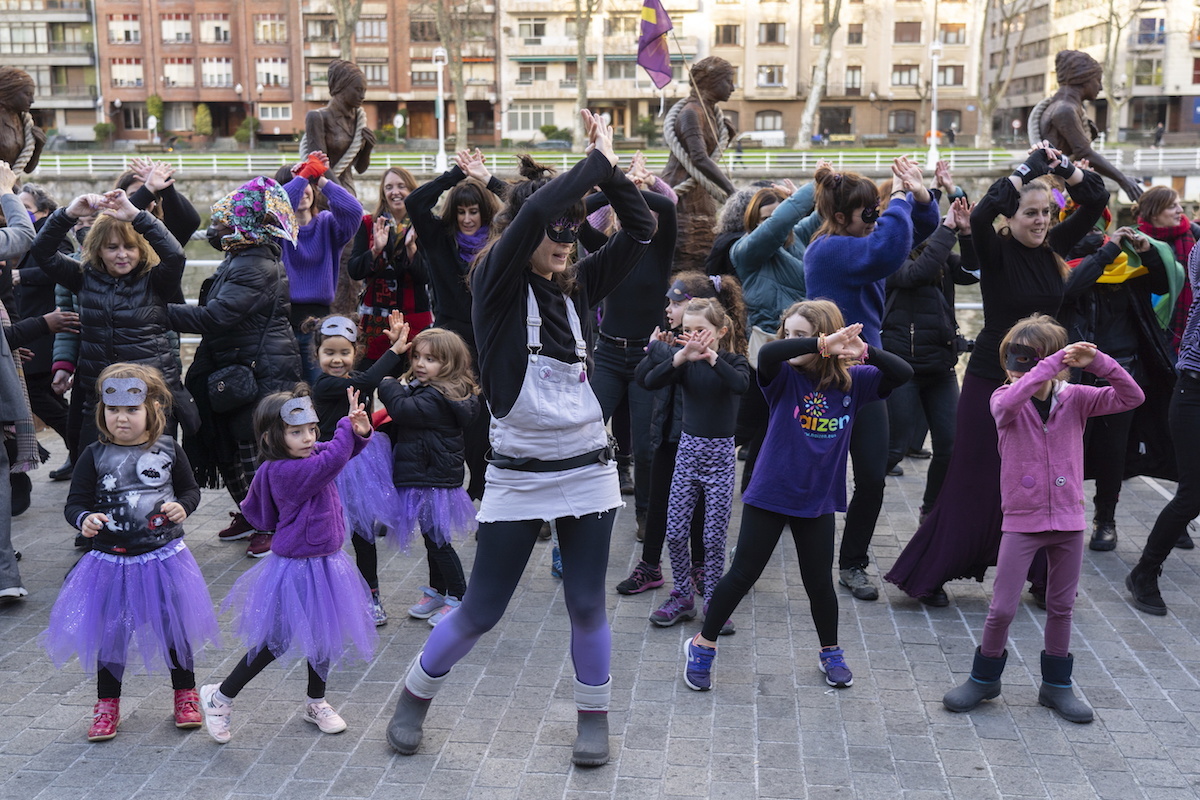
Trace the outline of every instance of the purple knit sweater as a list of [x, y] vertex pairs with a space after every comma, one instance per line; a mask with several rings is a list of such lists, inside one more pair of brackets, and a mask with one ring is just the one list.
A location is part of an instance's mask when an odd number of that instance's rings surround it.
[[275, 555], [290, 558], [305, 558], [331, 555], [342, 547], [345, 537], [345, 526], [342, 507], [335, 480], [347, 463], [365, 447], [368, 439], [356, 435], [348, 418], [342, 418], [330, 442], [318, 442], [307, 459], [266, 460], [256, 473], [247, 496], [241, 505], [241, 510], [248, 522], [260, 531], [274, 531], [271, 549]]
[[[330, 210], [318, 212], [311, 222], [298, 230], [296, 246], [284, 241], [282, 257], [289, 279], [291, 303], [299, 303], [330, 305], [334, 299], [342, 251], [353, 238], [362, 222], [363, 209], [359, 201], [350, 193], [333, 181], [328, 181], [321, 190], [329, 202]], [[284, 186], [294, 208], [298, 207], [308, 183], [307, 178], [295, 177]]]

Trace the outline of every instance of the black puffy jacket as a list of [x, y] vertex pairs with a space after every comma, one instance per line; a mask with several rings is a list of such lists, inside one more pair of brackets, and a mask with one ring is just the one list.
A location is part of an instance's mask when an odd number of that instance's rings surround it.
[[378, 396], [393, 420], [393, 484], [398, 487], [428, 487], [451, 488], [460, 487], [464, 480], [465, 445], [463, 431], [479, 412], [480, 402], [476, 395], [459, 401], [451, 401], [434, 387], [417, 383], [404, 384], [388, 377], [378, 387]]
[[203, 339], [192, 368], [206, 375], [219, 368], [238, 364], [254, 367], [260, 396], [291, 389], [302, 379], [298, 345], [289, 321], [290, 297], [288, 281], [279, 245], [270, 243], [228, 253], [209, 283], [201, 292], [200, 305], [171, 304], [168, 308], [171, 326], [177, 331], [202, 333]]
[[961, 257], [951, 252], [956, 240], [956, 233], [951, 229], [941, 225], [928, 237], [917, 255], [906, 260], [900, 269], [887, 278], [886, 286], [887, 296], [882, 334], [883, 348], [907, 361], [916, 373], [936, 373], [952, 368], [958, 360], [959, 352], [956, 346], [957, 325], [954, 313], [954, 284], [967, 285], [978, 282], [978, 278], [970, 273], [974, 260], [970, 237], [959, 237]]
[[80, 317], [80, 350], [75, 372], [76, 390], [85, 392], [85, 402], [89, 408], [94, 401], [95, 380], [104, 368], [115, 362], [131, 362], [145, 364], [159, 369], [178, 402], [185, 397], [178, 366], [169, 336], [168, 301], [179, 294], [185, 263], [184, 250], [161, 222], [146, 211], [139, 212], [132, 222], [135, 231], [144, 237], [160, 258], [160, 263], [148, 270], [117, 277], [107, 274], [102, 265], [82, 264], [57, 249], [75, 223], [62, 208], [49, 215], [30, 249], [34, 263], [55, 281], [78, 296]]

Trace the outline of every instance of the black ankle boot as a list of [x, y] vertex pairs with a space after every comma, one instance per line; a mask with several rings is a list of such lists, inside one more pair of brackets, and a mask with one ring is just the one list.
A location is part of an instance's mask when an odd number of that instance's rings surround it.
[[1167, 608], [1162, 598], [1158, 585], [1158, 578], [1161, 574], [1162, 570], [1161, 566], [1148, 564], [1144, 561], [1139, 561], [1126, 578], [1125, 583], [1132, 596], [1132, 602], [1135, 607], [1144, 612], [1152, 615], [1163, 616], [1167, 615]]
[[1094, 527], [1089, 546], [1090, 550], [1104, 552], [1114, 550], [1117, 543], [1117, 533], [1115, 523], [1115, 511], [1116, 503], [1098, 501], [1095, 505]]

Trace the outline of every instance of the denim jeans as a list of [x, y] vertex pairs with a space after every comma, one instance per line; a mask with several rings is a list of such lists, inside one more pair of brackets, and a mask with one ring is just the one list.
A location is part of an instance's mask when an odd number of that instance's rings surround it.
[[635, 488], [635, 511], [638, 516], [644, 515], [648, 506], [650, 470], [653, 453], [650, 440], [650, 429], [653, 407], [653, 393], [637, 384], [634, 377], [636, 368], [646, 354], [641, 347], [625, 348], [601, 339], [593, 350], [594, 368], [591, 376], [592, 388], [600, 404], [605, 422], [609, 421], [623, 397], [627, 394], [631, 421]]
[[912, 431], [923, 411], [931, 435], [932, 453], [922, 505], [924, 511], [931, 509], [938, 496], [946, 474], [954, 444], [959, 388], [957, 377], [952, 368], [939, 373], [916, 373], [908, 382], [893, 390], [887, 401], [890, 425], [889, 466], [893, 466], [905, 457], [912, 440]]
[[1163, 563], [1189, 522], [1200, 513], [1200, 379], [1182, 371], [1178, 377], [1169, 407], [1168, 422], [1174, 443], [1179, 478], [1175, 496], [1161, 511], [1150, 533], [1141, 559], [1157, 567]]

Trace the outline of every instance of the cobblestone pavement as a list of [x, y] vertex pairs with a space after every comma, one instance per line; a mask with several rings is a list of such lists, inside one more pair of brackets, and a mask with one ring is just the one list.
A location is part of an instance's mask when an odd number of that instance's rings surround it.
[[[950, 583], [951, 607], [929, 610], [886, 584], [879, 602], [856, 602], [842, 591], [840, 635], [856, 680], [849, 690], [829, 689], [817, 669], [816, 638], [788, 536], [754, 591], [734, 616], [738, 633], [722, 640], [712, 693], [690, 692], [681, 680], [681, 642], [699, 628], [696, 622], [658, 630], [646, 618], [667, 589], [631, 597], [608, 595], [613, 638], [612, 760], [605, 768], [580, 769], [569, 766], [574, 717], [567, 623], [560, 583], [549, 575], [550, 546], [539, 544], [505, 618], [457, 667], [430, 711], [425, 742], [415, 757], [393, 755], [383, 736], [402, 674], [428, 634], [429, 626], [404, 614], [426, 576], [423, 553], [381, 555], [382, 591], [391, 619], [374, 662], [331, 675], [328, 696], [350, 725], [340, 736], [323, 735], [301, 719], [306, 671], [274, 665], [253, 681], [236, 701], [232, 742], [220, 747], [202, 731], [177, 731], [170, 718], [171, 694], [166, 676], [128, 675], [119, 736], [107, 743], [86, 742], [95, 685], [75, 661], [57, 671], [37, 643], [64, 574], [77, 558], [61, 513], [68, 485], [48, 482], [46, 471], [62, 461], [61, 450], [35, 477], [34, 507], [14, 523], [28, 598], [0, 609], [0, 799], [334, 797], [530, 800], [553, 798], [971, 798], [1195, 798], [1200, 790], [1200, 642], [1200, 554], [1176, 552], [1166, 564], [1161, 586], [1171, 614], [1148, 618], [1127, 605], [1123, 580], [1165, 498], [1142, 479], [1127, 482], [1117, 517], [1121, 540], [1115, 553], [1086, 553], [1075, 616], [1076, 680], [1098, 715], [1091, 726], [1063, 722], [1036, 703], [1043, 616], [1026, 597], [1013, 626], [1003, 697], [963, 716], [944, 711], [940, 697], [966, 674], [985, 618], [990, 584]], [[202, 505], [188, 523], [188, 540], [217, 603], [251, 563], [241, 545], [217, 542], [231, 504], [225, 492], [205, 491]], [[891, 478], [875, 539], [873, 571], [885, 572], [915, 528], [925, 463], [909, 459], [902, 478]], [[636, 562], [632, 512], [617, 520], [609, 566], [609, 586], [624, 578]], [[198, 655], [197, 678], [203, 683], [226, 675], [243, 651], [228, 637], [224, 649]], [[474, 543], [460, 547], [465, 566], [474, 560]]]

